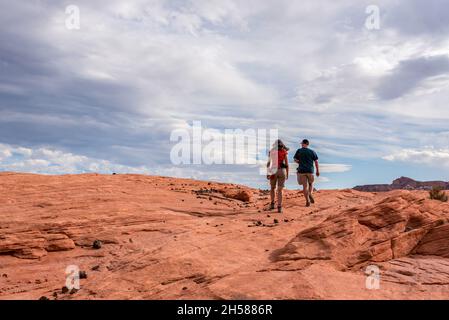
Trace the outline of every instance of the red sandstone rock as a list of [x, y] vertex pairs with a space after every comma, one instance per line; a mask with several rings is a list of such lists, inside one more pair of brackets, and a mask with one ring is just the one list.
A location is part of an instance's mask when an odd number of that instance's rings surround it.
[[[445, 257], [449, 256], [449, 212], [446, 206], [436, 205], [432, 207], [426, 206], [427, 211], [422, 211], [423, 204], [432, 202], [420, 196], [409, 192], [397, 191], [381, 201], [367, 206], [355, 207], [328, 218], [322, 223], [301, 232], [285, 247], [277, 252], [275, 257], [278, 261], [305, 259], [328, 259], [336, 261], [348, 268], [367, 263], [387, 261], [405, 256], [411, 253], [418, 253]], [[441, 211], [442, 206], [445, 210]]]
[[221, 191], [223, 195], [227, 198], [233, 199], [245, 202], [250, 202], [252, 198], [252, 196], [251, 192], [247, 190], [235, 189], [225, 189]]
[[[51, 296], [66, 284], [66, 267], [76, 265], [81, 270], [97, 270], [81, 281], [81, 289], [75, 295], [61, 294], [58, 299], [304, 299], [449, 299], [449, 204], [430, 200], [426, 191], [396, 191], [378, 194], [348, 190], [320, 191], [316, 193], [314, 206], [305, 209], [303, 196], [297, 191], [286, 191], [283, 215], [265, 213], [269, 200], [266, 193], [239, 186], [171, 178], [130, 175], [81, 175], [47, 176], [24, 174], [0, 173], [0, 269], [9, 276], [0, 278], [0, 299], [37, 299], [42, 296]], [[373, 264], [380, 268], [381, 290], [366, 289], [365, 266]], [[101, 250], [94, 250], [91, 243], [98, 238], [103, 244]], [[273, 224], [273, 217], [277, 218], [279, 224]]]

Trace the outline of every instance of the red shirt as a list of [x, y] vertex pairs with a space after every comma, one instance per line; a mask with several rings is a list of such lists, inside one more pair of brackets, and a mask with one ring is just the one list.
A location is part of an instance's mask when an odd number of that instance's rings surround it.
[[[277, 165], [275, 166], [278, 168], [282, 168], [282, 165], [287, 156], [288, 152], [286, 150], [282, 149], [280, 150], [271, 150], [270, 152], [271, 166]], [[274, 162], [277, 161], [276, 163]]]

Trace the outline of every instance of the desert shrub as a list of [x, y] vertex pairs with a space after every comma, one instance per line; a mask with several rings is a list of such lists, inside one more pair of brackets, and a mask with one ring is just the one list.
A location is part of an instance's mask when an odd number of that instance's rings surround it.
[[448, 197], [441, 187], [433, 187], [432, 190], [429, 191], [430, 197], [430, 199], [437, 200], [444, 202], [446, 202], [448, 201]]

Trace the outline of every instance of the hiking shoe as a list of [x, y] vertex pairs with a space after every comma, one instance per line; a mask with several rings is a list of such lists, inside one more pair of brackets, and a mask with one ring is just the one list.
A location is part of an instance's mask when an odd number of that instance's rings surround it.
[[270, 210], [274, 210], [275, 208], [275, 204], [273, 203], [275, 202], [271, 203], [269, 208]]
[[312, 195], [309, 195], [310, 202], [313, 204], [315, 203], [315, 201]]
[[282, 213], [283, 212], [282, 207], [278, 207], [278, 213]]
[[306, 205], [306, 207], [310, 207], [311, 206], [310, 202], [307, 202]]

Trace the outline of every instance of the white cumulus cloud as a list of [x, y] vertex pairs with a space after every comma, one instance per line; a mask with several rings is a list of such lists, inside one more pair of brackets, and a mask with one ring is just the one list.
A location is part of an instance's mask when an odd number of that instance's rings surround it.
[[439, 149], [428, 147], [429, 148], [417, 149], [411, 149], [413, 148], [399, 150], [391, 154], [384, 156], [383, 159], [389, 161], [419, 163], [431, 165], [441, 165], [449, 167], [449, 149]]
[[39, 148], [33, 149], [13, 146], [6, 144], [0, 144], [0, 171], [15, 171], [35, 173], [53, 174], [83, 173], [87, 172], [110, 173], [114, 172], [119, 173], [138, 173], [147, 174], [151, 171], [145, 166], [134, 167], [122, 165], [103, 159], [97, 159], [53, 149], [47, 148]]

